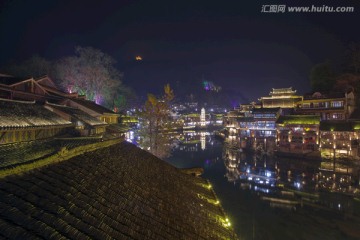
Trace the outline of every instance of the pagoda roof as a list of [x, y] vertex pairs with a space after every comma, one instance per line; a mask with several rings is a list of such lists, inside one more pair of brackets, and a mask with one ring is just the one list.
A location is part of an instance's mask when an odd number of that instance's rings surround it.
[[72, 123], [60, 117], [54, 113], [46, 109], [41, 105], [35, 103], [35, 101], [30, 102], [28, 101], [19, 101], [3, 99], [0, 99], [0, 129], [7, 128], [45, 127], [48, 126], [58, 126], [71, 125]]
[[271, 90], [270, 95], [277, 94], [291, 94], [296, 93], [296, 90], [293, 90], [292, 87], [288, 87], [290, 88], [272, 88], [272, 92]]

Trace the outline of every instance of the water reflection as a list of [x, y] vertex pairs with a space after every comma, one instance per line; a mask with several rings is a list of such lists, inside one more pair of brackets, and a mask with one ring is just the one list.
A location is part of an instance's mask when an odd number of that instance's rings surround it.
[[226, 168], [226, 176], [228, 181], [240, 185], [241, 189], [245, 189], [258, 192], [261, 199], [269, 202], [271, 207], [282, 207], [294, 210], [305, 205], [316, 208], [320, 208], [326, 206], [341, 212], [353, 213], [353, 197], [360, 197], [359, 184], [359, 167], [355, 165], [325, 161], [277, 158], [271, 155], [265, 154], [261, 151], [250, 151], [239, 147], [232, 141], [225, 141], [223, 147], [223, 158]]
[[222, 205], [234, 224], [235, 229], [241, 239], [356, 239], [360, 234], [360, 214], [359, 187], [359, 167], [340, 160], [333, 161], [329, 160], [319, 161], [296, 159], [277, 158], [268, 150], [273, 148], [271, 141], [263, 141], [257, 140], [251, 143], [256, 147], [253, 152], [239, 146], [247, 146], [236, 140], [217, 140], [213, 133], [204, 131], [189, 131], [185, 132], [173, 133], [172, 156], [165, 160], [179, 168], [204, 167], [204, 177], [211, 181]]

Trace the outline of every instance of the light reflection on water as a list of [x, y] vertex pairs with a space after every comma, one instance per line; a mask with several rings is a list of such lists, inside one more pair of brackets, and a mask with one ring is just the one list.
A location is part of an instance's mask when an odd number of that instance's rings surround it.
[[192, 132], [179, 133], [175, 138], [173, 153], [166, 161], [179, 168], [200, 167], [205, 169], [203, 177], [211, 181], [223, 207], [230, 217], [234, 227], [240, 238], [245, 239], [353, 239], [360, 238], [360, 222], [360, 203], [353, 198], [359, 197], [359, 169], [339, 162], [334, 169], [333, 162], [325, 162], [295, 159], [285, 159], [277, 158], [269, 154], [256, 154], [243, 151], [233, 145], [220, 142], [209, 132]]

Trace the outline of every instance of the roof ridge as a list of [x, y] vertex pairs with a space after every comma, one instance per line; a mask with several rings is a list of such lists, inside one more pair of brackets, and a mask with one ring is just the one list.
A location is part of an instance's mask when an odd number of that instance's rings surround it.
[[10, 99], [0, 98], [0, 101], [15, 102], [20, 103], [31, 104], [35, 104], [36, 102], [35, 100], [31, 101], [20, 100], [16, 100]]

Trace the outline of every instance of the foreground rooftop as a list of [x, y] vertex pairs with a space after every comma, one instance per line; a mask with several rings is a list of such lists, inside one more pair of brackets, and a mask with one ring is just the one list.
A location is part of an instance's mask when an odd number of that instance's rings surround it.
[[39, 238], [52, 239], [68, 238], [73, 239], [83, 239], [87, 238], [98, 239], [237, 239], [209, 183], [204, 179], [188, 175], [148, 153], [128, 143], [123, 142], [109, 147], [80, 155], [69, 160], [54, 164], [19, 175], [12, 175], [0, 180], [0, 238], [21, 239], [35, 239]]

